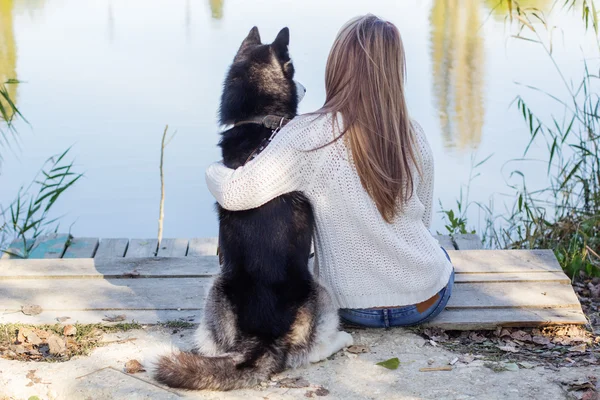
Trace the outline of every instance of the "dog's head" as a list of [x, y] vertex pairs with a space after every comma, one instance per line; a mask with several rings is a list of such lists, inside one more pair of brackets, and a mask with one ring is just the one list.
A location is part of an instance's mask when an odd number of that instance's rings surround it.
[[225, 125], [249, 118], [268, 114], [284, 116], [290, 118], [296, 115], [298, 104], [305, 92], [305, 88], [294, 80], [294, 67], [288, 52], [289, 38], [289, 28], [283, 28], [271, 44], [262, 44], [257, 26], [253, 27], [242, 43], [227, 74], [221, 99], [220, 112], [220, 122]]

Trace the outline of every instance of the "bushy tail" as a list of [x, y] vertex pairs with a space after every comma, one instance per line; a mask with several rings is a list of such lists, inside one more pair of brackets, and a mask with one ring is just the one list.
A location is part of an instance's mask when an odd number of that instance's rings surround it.
[[159, 357], [155, 364], [154, 376], [156, 380], [171, 387], [195, 390], [219, 390], [224, 391], [254, 386], [268, 378], [277, 368], [278, 363], [274, 354], [266, 352], [251, 365], [245, 362], [241, 363], [232, 356], [209, 357], [187, 352], [177, 352]]

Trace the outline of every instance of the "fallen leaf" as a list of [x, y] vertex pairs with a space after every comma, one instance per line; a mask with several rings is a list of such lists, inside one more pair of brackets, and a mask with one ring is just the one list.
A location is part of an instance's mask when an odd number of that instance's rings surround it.
[[63, 330], [63, 334], [66, 336], [74, 336], [77, 332], [77, 330], [75, 326], [71, 325], [65, 325]]
[[532, 336], [528, 333], [525, 332], [521, 330], [519, 330], [512, 332], [510, 335], [512, 339], [523, 341], [532, 341]]
[[476, 332], [471, 332], [471, 334], [469, 334], [469, 339], [474, 342], [477, 343], [482, 343], [486, 341], [487, 339], [486, 337]]
[[276, 386], [278, 387], [287, 388], [300, 388], [309, 387], [310, 383], [302, 377], [297, 377], [291, 378], [287, 377], [289, 378], [284, 378], [279, 381], [278, 382]]
[[41, 379], [35, 375], [36, 371], [37, 370], [29, 370], [27, 374], [26, 373], [26, 378], [30, 380], [29, 384], [25, 385], [28, 386], [33, 386], [33, 384], [40, 383], [41, 381]]
[[348, 346], [347, 352], [355, 354], [366, 353], [370, 350], [369, 349], [367, 346], [359, 345], [353, 345], [349, 347]]
[[504, 363], [503, 366], [506, 371], [510, 371], [514, 372], [519, 370], [519, 368], [517, 364], [515, 363]]
[[590, 389], [583, 393], [581, 400], [600, 400], [600, 395], [595, 391]]
[[27, 399], [30, 400], [40, 400], [40, 399], [39, 397], [34, 395], [35, 396], [31, 396]]
[[23, 305], [21, 309], [22, 313], [26, 315], [36, 315], [40, 314], [43, 310], [41, 306], [37, 305]]
[[591, 282], [589, 282], [588, 285], [588, 289], [589, 289], [592, 296], [596, 298], [600, 297], [600, 284], [595, 285]]
[[571, 347], [568, 349], [570, 352], [574, 352], [585, 353], [586, 349], [586, 344], [582, 344], [575, 346]]
[[134, 374], [138, 372], [142, 372], [145, 371], [145, 370], [142, 364], [138, 361], [134, 359], [130, 360], [125, 363], [125, 372], [130, 374]]
[[375, 364], [378, 365], [388, 369], [393, 370], [397, 369], [399, 367], [400, 363], [399, 359], [396, 357]]
[[421, 372], [426, 372], [445, 371], [452, 371], [453, 369], [452, 367], [448, 366], [443, 366], [439, 367], [421, 368], [418, 370]]
[[104, 321], [109, 322], [120, 322], [125, 320], [126, 319], [126, 315], [124, 314], [120, 314], [122, 315], [105, 315], [105, 318], [101, 319]]
[[329, 395], [330, 391], [325, 388], [321, 386], [315, 390], [315, 393], [316, 395], [321, 397]]
[[30, 331], [26, 336], [27, 342], [33, 345], [37, 345], [35, 346], [42, 344], [42, 340], [33, 332]]
[[550, 339], [546, 337], [542, 336], [533, 336], [532, 341], [537, 344], [544, 345], [550, 344]]
[[467, 364], [473, 362], [475, 359], [475, 357], [471, 355], [464, 355], [459, 358], [459, 362], [460, 361]]
[[508, 352], [517, 353], [520, 351], [515, 347], [510, 345], [506, 345], [504, 346], [497, 346], [497, 348], [503, 351]]
[[524, 361], [522, 361], [518, 363], [520, 366], [526, 369], [531, 369], [535, 367], [535, 365], [531, 363]]
[[57, 355], [63, 354], [65, 350], [65, 344], [63, 339], [55, 335], [52, 335], [48, 337], [47, 341], [49, 348], [49, 350], [50, 354]]

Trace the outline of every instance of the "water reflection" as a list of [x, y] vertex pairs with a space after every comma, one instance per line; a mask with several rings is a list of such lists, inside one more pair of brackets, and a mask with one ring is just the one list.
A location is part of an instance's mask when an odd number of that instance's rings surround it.
[[430, 14], [431, 34], [431, 48], [434, 78], [434, 95], [439, 113], [440, 124], [445, 147], [455, 147], [462, 149], [478, 146], [481, 139], [485, 108], [483, 95], [485, 62], [484, 45], [481, 29], [482, 21], [479, 0], [434, 0]]
[[[0, 83], [3, 83], [10, 79], [17, 79], [16, 66], [16, 46], [13, 28], [13, 0], [0, 0]], [[5, 85], [9, 96], [15, 104], [17, 100], [17, 89], [18, 85], [14, 84]], [[3, 103], [4, 109], [10, 113], [12, 109], [0, 99]], [[11, 113], [8, 117], [12, 117]]]
[[209, 0], [212, 17], [214, 19], [222, 19], [223, 15], [223, 10], [224, 0]]
[[[516, 6], [515, 0], [485, 0], [485, 4], [497, 19], [503, 19], [508, 16], [509, 10], [509, 3], [513, 2], [512, 3], [512, 7], [515, 8]], [[536, 8], [544, 12], [550, 11], [550, 9], [553, 3], [553, 0], [519, 0], [518, 2], [520, 7], [524, 9], [531, 8]]]

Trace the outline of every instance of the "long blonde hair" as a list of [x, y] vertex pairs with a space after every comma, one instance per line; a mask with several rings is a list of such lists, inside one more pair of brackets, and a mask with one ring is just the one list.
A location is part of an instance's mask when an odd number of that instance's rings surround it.
[[392, 222], [397, 213], [411, 197], [413, 188], [412, 164], [420, 171], [414, 152], [414, 136], [404, 96], [405, 64], [405, 54], [399, 31], [394, 25], [369, 14], [350, 21], [340, 30], [329, 54], [326, 67], [326, 102], [317, 114], [334, 113], [334, 118], [339, 113], [342, 117], [344, 129], [336, 140], [347, 134], [353, 161], [363, 186], [375, 203], [385, 221]]

